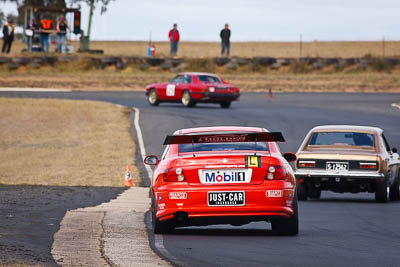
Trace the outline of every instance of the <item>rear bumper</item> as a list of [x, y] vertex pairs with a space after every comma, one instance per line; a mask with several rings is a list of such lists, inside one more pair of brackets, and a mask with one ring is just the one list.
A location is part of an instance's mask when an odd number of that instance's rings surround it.
[[295, 173], [296, 178], [301, 178], [305, 179], [310, 178], [342, 178], [347, 179], [345, 178], [364, 179], [384, 179], [385, 175], [383, 173], [373, 172], [363, 172], [351, 171], [344, 173], [340, 173], [328, 172], [323, 170], [319, 171], [311, 170], [296, 170]]
[[238, 99], [240, 97], [240, 93], [216, 93], [205, 92], [201, 93], [192, 93], [192, 96], [194, 100], [204, 102], [213, 102], [230, 101], [234, 101]]
[[[276, 217], [291, 217], [293, 214], [293, 200], [295, 187], [289, 186], [285, 187], [275, 186], [253, 185], [255, 186], [235, 187], [231, 186], [227, 187], [191, 188], [183, 188], [159, 191], [155, 192], [155, 198], [157, 202], [157, 218], [162, 221], [173, 219], [176, 214], [180, 213], [184, 213], [188, 220], [189, 224], [196, 225], [196, 221], [204, 225], [220, 223], [229, 223], [239, 219], [244, 219], [249, 221], [266, 220], [270, 220]], [[213, 191], [223, 192], [240, 191], [245, 192], [245, 204], [242, 206], [209, 206], [207, 200], [207, 193]], [[170, 193], [184, 193], [185, 199], [170, 199]], [[281, 196], [267, 197], [267, 191], [276, 190], [281, 191]], [[288, 185], [288, 183], [281, 182], [278, 184], [284, 184]]]

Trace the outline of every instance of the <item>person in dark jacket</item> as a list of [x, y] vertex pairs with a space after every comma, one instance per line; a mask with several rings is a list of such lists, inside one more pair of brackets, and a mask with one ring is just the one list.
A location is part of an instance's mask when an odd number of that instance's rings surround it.
[[226, 54], [229, 58], [230, 52], [230, 40], [231, 32], [228, 24], [225, 24], [224, 30], [223, 28], [220, 33], [221, 41], [221, 55], [222, 57], [225, 53], [226, 50]]
[[8, 20], [8, 24], [7, 22], [3, 27], [3, 40], [2, 53], [9, 53], [11, 49], [12, 43], [14, 39], [14, 25], [12, 21], [10, 20]]
[[172, 29], [169, 32], [168, 37], [170, 41], [170, 53], [171, 57], [175, 56], [177, 53], [179, 40], [180, 38], [179, 32], [177, 29], [177, 24], [174, 24]]
[[70, 32], [72, 30], [66, 21], [63, 15], [62, 14], [59, 18], [58, 23], [57, 21], [56, 29], [58, 37], [58, 39], [57, 52], [61, 53], [62, 51], [62, 47], [64, 44], [66, 40], [67, 28]]

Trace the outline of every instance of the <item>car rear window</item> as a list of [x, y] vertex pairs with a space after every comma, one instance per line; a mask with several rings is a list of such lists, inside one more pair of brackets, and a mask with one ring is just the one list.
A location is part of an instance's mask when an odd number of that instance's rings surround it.
[[198, 75], [197, 77], [199, 81], [207, 83], [221, 83], [220, 79], [218, 77], [207, 75]]
[[357, 146], [374, 147], [374, 135], [372, 134], [356, 132], [316, 132], [312, 134], [312, 135], [308, 145], [337, 146]]
[[269, 151], [269, 147], [267, 142], [258, 142], [254, 143], [250, 142], [243, 143], [235, 142], [230, 142], [228, 143], [207, 143], [197, 144], [199, 143], [193, 144], [180, 144], [178, 149], [179, 153], [190, 152], [213, 151], [240, 151], [244, 150], [261, 151]]

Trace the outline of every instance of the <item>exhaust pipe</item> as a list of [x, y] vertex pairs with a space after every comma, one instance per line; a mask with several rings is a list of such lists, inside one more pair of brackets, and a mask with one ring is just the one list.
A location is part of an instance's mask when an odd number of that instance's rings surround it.
[[182, 222], [186, 220], [187, 220], [188, 216], [189, 215], [185, 212], [179, 211], [180, 212], [176, 212], [174, 215], [174, 220], [177, 222]]

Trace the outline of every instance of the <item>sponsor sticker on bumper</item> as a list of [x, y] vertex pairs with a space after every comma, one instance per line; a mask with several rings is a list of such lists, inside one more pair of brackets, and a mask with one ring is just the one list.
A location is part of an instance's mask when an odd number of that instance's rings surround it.
[[275, 197], [282, 197], [283, 195], [283, 191], [281, 190], [267, 190], [266, 192], [266, 196], [269, 197], [273, 198], [273, 197], [277, 198]]
[[170, 192], [169, 195], [169, 199], [173, 200], [174, 199], [187, 199], [187, 193], [185, 192]]

